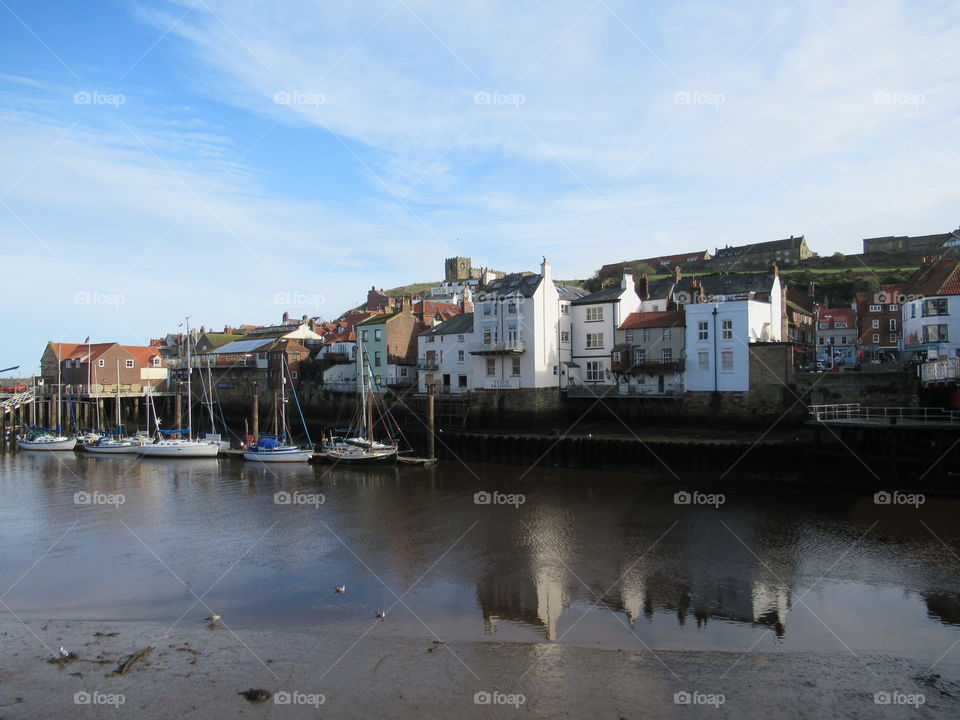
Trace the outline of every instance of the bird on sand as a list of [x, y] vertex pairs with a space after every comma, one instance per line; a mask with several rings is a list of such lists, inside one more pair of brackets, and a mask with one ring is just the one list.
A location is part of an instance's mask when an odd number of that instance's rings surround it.
[[344, 585], [343, 585], [336, 586], [335, 591], [338, 594], [345, 594], [346, 589]]
[[376, 617], [382, 621], [386, 620], [385, 619], [385, 611], [381, 610], [381, 611], [377, 612]]
[[213, 614], [205, 618], [208, 622], [215, 623], [219, 623], [221, 620], [221, 616], [217, 614]]

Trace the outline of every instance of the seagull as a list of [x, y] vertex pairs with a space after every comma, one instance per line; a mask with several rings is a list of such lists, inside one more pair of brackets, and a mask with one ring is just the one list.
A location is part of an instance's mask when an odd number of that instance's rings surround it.
[[212, 623], [219, 623], [221, 620], [221, 616], [217, 614], [214, 614], [204, 619]]
[[345, 594], [345, 585], [340, 585], [335, 588], [335, 592], [338, 594]]
[[58, 652], [58, 656], [61, 658], [65, 658], [69, 657], [70, 653], [62, 646], [61, 645]]
[[382, 621], [386, 620], [385, 619], [385, 611], [380, 610], [382, 611], [377, 612], [376, 617]]

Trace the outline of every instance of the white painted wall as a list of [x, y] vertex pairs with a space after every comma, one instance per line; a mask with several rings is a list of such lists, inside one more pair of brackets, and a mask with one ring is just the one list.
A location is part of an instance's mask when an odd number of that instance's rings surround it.
[[[627, 272], [621, 282], [621, 292], [616, 300], [592, 304], [575, 304], [570, 307], [570, 316], [572, 327], [572, 359], [579, 367], [575, 376], [581, 383], [610, 383], [611, 353], [616, 342], [616, 331], [627, 315], [640, 310], [642, 302], [635, 291], [633, 277]], [[601, 377], [597, 379], [587, 379], [587, 362], [600, 362]], [[603, 345], [596, 348], [587, 348], [587, 334], [603, 334]], [[599, 308], [602, 315], [602, 320], [587, 320], [589, 308]]]
[[[954, 295], [947, 295], [909, 301], [902, 304], [902, 318], [901, 322], [903, 342], [903, 350], [910, 352], [911, 346], [906, 344], [912, 334], [917, 334], [917, 344], [923, 344], [923, 325], [948, 325], [948, 341], [936, 344], [936, 352], [939, 358], [947, 358], [960, 357], [960, 296]], [[943, 298], [947, 300], [947, 315], [935, 315], [923, 316], [923, 310], [924, 300]], [[882, 333], [888, 332], [886, 328], [881, 328]]]
[[[470, 343], [476, 341], [474, 333], [461, 334], [438, 334], [433, 336], [433, 342], [429, 342], [428, 337], [418, 336], [418, 363], [426, 358], [431, 351], [439, 361], [437, 370], [418, 370], [418, 392], [426, 392], [428, 379], [432, 377], [434, 382], [442, 382], [444, 374], [450, 374], [450, 389], [452, 393], [471, 391], [476, 388], [475, 361], [469, 350]], [[463, 375], [467, 376], [467, 386], [463, 390], [459, 386], [458, 378]]]

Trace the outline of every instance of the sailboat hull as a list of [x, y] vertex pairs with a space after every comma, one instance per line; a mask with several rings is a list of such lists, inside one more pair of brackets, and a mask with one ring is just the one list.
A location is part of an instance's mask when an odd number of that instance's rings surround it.
[[64, 451], [73, 450], [76, 446], [77, 442], [77, 438], [65, 438], [61, 440], [47, 440], [33, 441], [21, 439], [17, 439], [17, 444], [20, 449], [26, 450], [49, 451]]
[[119, 443], [121, 444], [101, 445], [87, 444], [83, 445], [84, 451], [94, 454], [132, 454], [136, 453], [137, 445]]
[[135, 448], [136, 454], [147, 457], [177, 458], [196, 457], [216, 457], [219, 451], [219, 444], [185, 440], [183, 441], [163, 441], [149, 445], [140, 446]]
[[334, 464], [355, 465], [391, 465], [396, 463], [397, 454], [396, 450], [388, 451], [366, 451], [358, 448], [355, 450], [346, 450], [332, 449], [327, 451], [326, 456], [326, 460]]
[[244, 459], [256, 462], [307, 462], [314, 455], [313, 450], [294, 449], [296, 450], [265, 450], [263, 451], [251, 450], [244, 451], [243, 455]]

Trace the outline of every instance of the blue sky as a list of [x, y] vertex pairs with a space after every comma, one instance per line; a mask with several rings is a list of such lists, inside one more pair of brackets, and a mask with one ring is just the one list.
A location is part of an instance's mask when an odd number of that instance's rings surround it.
[[0, 363], [34, 369], [46, 340], [140, 342], [173, 330], [186, 314], [204, 326], [273, 322], [284, 312], [332, 317], [362, 300], [368, 287], [441, 278], [443, 258], [460, 253], [499, 270], [533, 270], [545, 254], [561, 278], [586, 277], [605, 262], [805, 234], [814, 251], [857, 253], [865, 236], [945, 232], [958, 226], [956, 170], [960, 135], [960, 7], [951, 2], [875, 0], [868, 2], [619, 2], [615, 0], [539, 3], [474, 0], [452, 3], [388, 0], [359, 3], [285, 1], [275, 6], [252, 0], [53, 1], [0, 0], [0, 229], [7, 268], [0, 296], [11, 310]]

